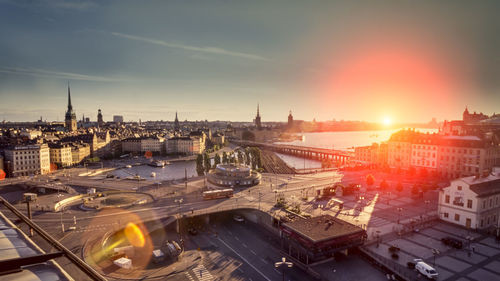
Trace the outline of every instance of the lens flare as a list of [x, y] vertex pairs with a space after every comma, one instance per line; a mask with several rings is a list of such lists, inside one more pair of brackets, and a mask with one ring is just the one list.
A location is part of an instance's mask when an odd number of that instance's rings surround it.
[[145, 243], [145, 239], [143, 234], [140, 228], [135, 224], [131, 222], [126, 225], [126, 226], [124, 230], [125, 235], [127, 239], [131, 244], [132, 245], [136, 247], [143, 247]]

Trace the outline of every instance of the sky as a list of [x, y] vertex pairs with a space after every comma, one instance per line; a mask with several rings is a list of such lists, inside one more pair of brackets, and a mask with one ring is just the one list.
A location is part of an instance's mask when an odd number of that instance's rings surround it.
[[14, 121], [63, 120], [67, 104], [67, 86], [70, 82], [73, 107], [79, 120], [84, 115], [95, 121], [101, 108], [105, 120], [112, 120], [112, 115], [123, 115], [125, 120], [173, 120], [177, 110], [180, 120], [211, 120], [252, 121], [259, 102], [262, 121], [286, 121], [289, 110], [299, 120], [349, 120], [407, 122], [428, 122], [433, 116], [439, 120], [460, 119], [466, 105], [470, 111], [480, 111], [490, 115], [500, 109], [500, 32], [499, 1], [432, 0], [328, 1], [236, 1], [220, 0], [186, 1], [0, 0], [0, 120]]

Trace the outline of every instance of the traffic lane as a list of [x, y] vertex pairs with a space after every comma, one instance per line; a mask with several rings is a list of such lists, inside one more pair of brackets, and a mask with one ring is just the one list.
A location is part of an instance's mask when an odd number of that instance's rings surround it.
[[[282, 255], [279, 254], [280, 249], [275, 245], [280, 242], [271, 236], [271, 234], [266, 235], [261, 231], [259, 231], [260, 227], [249, 222], [243, 223], [227, 223], [217, 227], [217, 228], [222, 234], [226, 242], [231, 245], [234, 249], [238, 251], [251, 262], [255, 262], [256, 265], [263, 265], [259, 269], [269, 274], [269, 276], [281, 276], [281, 271], [273, 266], [275, 262], [281, 261]], [[307, 280], [311, 277], [297, 267], [290, 269], [286, 269], [285, 275], [286, 274], [288, 280]]]
[[[230, 229], [223, 227], [216, 227], [217, 237], [214, 241], [219, 248], [225, 249], [234, 258], [242, 262], [242, 269], [244, 273], [258, 278], [253, 280], [265, 280], [269, 281], [276, 280], [279, 275], [274, 269], [274, 266], [268, 261], [258, 256], [254, 249], [250, 249], [246, 243], [236, 236], [234, 234]], [[266, 246], [260, 245], [261, 248]]]

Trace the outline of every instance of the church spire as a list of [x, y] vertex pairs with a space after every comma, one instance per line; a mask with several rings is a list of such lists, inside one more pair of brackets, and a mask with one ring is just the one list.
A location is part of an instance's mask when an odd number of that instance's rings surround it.
[[259, 109], [259, 104], [258, 102], [257, 109], [257, 115], [255, 116], [259, 117], [260, 116]]
[[70, 93], [70, 89], [69, 80], [68, 82], [68, 111], [71, 111], [72, 110], [71, 97]]

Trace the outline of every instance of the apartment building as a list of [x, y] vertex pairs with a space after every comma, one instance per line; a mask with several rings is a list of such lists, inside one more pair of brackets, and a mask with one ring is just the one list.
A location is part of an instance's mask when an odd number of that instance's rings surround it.
[[10, 177], [27, 176], [42, 174], [48, 174], [50, 171], [50, 150], [47, 144], [35, 144], [31, 145], [18, 145], [9, 147], [4, 150], [6, 166]]

